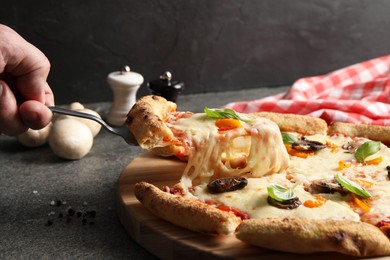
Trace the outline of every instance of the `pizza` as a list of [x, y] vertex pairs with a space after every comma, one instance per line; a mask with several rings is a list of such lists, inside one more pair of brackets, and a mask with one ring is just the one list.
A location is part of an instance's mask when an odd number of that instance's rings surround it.
[[176, 104], [157, 96], [146, 96], [139, 99], [128, 113], [126, 123], [142, 148], [153, 151], [157, 156], [173, 156], [186, 162], [186, 167], [177, 184], [171, 187], [158, 187], [144, 181], [135, 185], [135, 195], [140, 202], [155, 215], [173, 224], [198, 232], [221, 235], [231, 235], [248, 244], [269, 249], [295, 253], [334, 252], [354, 256], [365, 257], [390, 255], [390, 149], [386, 145], [390, 144], [390, 127], [341, 123], [337, 122], [328, 125], [324, 120], [308, 116], [265, 112], [242, 114], [229, 109], [212, 109], [205, 107], [203, 113], [181, 112], [176, 110]]

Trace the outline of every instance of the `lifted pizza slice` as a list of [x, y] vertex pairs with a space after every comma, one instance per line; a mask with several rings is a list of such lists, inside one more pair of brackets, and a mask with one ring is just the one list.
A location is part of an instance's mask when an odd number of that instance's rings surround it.
[[257, 177], [278, 172], [288, 167], [289, 159], [278, 126], [271, 120], [255, 115], [242, 115], [230, 110], [211, 109], [205, 108], [205, 113], [177, 112], [175, 104], [157, 96], [147, 96], [140, 99], [129, 112], [127, 122], [129, 129], [135, 136], [141, 147], [151, 150], [160, 155], [168, 156], [173, 155], [188, 162], [181, 182], [186, 187], [190, 187], [194, 184], [205, 183], [217, 178], [233, 176], [250, 176]]

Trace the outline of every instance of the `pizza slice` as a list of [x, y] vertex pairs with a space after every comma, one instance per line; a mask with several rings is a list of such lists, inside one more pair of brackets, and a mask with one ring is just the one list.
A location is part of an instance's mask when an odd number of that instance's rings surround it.
[[[357, 127], [358, 131], [353, 133], [353, 125], [327, 125], [323, 120], [306, 116], [272, 113], [240, 114], [230, 110], [205, 108], [205, 113], [177, 112], [175, 104], [157, 96], [147, 96], [140, 99], [128, 113], [127, 125], [143, 148], [150, 150], [161, 156], [175, 156], [187, 163], [183, 176], [174, 187], [158, 188], [146, 182], [138, 183], [135, 187], [135, 195], [141, 203], [156, 215], [172, 223], [195, 231], [225, 235], [234, 234], [244, 242], [266, 248], [299, 253], [331, 251], [357, 256], [390, 255], [390, 190], [388, 168], [390, 161], [389, 147], [361, 136], [387, 141], [388, 127]], [[290, 243], [286, 238], [294, 239]]]
[[224, 176], [239, 176], [243, 175], [260, 176], [277, 172], [288, 167], [289, 159], [278, 126], [273, 122], [263, 117], [252, 115], [239, 115], [231, 110], [216, 110], [206, 109], [207, 113], [176, 112], [176, 105], [158, 96], [147, 96], [140, 99], [133, 107], [127, 116], [127, 125], [136, 138], [141, 147], [151, 150], [162, 156], [175, 156], [189, 163], [183, 177], [187, 178], [187, 186], [192, 186], [192, 182], [203, 183]]

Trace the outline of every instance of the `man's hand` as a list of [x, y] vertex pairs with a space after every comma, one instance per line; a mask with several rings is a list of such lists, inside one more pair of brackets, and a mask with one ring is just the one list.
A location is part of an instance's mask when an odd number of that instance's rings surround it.
[[52, 117], [52, 112], [46, 107], [54, 104], [54, 96], [49, 86], [46, 81], [50, 68], [50, 63], [44, 54], [35, 47], [26, 41], [18, 34], [8, 27], [0, 24], [0, 132], [9, 135], [17, 135], [25, 131], [29, 128], [36, 129], [42, 128], [48, 124]]

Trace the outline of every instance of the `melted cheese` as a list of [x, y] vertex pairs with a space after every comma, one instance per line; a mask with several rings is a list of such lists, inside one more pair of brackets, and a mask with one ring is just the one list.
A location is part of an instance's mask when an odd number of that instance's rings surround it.
[[[248, 122], [242, 122], [243, 127], [240, 127], [226, 131], [219, 131], [215, 124], [215, 120], [208, 119], [204, 114], [195, 114], [189, 117], [177, 120], [172, 127], [184, 133], [190, 143], [191, 150], [189, 156], [188, 163], [183, 175], [181, 182], [185, 187], [206, 183], [213, 179], [232, 176], [248, 176], [259, 177], [278, 172], [288, 167], [289, 163], [289, 158], [285, 148], [283, 142], [279, 129], [276, 124], [269, 120], [264, 118], [254, 117]], [[244, 162], [236, 166], [234, 160], [240, 157]]]
[[[329, 136], [318, 135], [305, 137], [309, 139], [332, 144], [334, 148], [328, 147], [317, 152], [314, 156], [303, 158], [290, 156], [290, 167], [284, 171], [258, 179], [248, 179], [249, 185], [242, 190], [217, 194], [210, 194], [207, 190], [205, 185], [194, 188], [194, 195], [204, 201], [220, 201], [226, 205], [246, 212], [251, 218], [274, 217], [278, 216], [283, 217], [290, 216], [317, 219], [347, 219], [353, 221], [361, 220], [375, 225], [382, 220], [390, 220], [390, 182], [386, 168], [390, 163], [390, 149], [382, 144], [380, 151], [371, 157], [381, 156], [383, 160], [377, 165], [367, 165], [357, 162], [353, 153], [346, 152], [341, 146], [349, 142], [357, 142], [361, 144], [368, 140], [363, 138], [356, 140], [343, 136]], [[366, 188], [374, 197], [366, 201], [373, 208], [368, 212], [363, 212], [357, 205], [353, 205], [351, 195], [329, 194], [319, 194], [326, 198], [326, 203], [320, 207], [308, 208], [302, 205], [292, 210], [280, 209], [268, 204], [267, 199], [268, 195], [266, 187], [270, 184], [278, 184], [288, 188], [293, 186], [296, 182], [300, 183], [294, 191], [303, 204], [307, 200], [315, 200], [316, 194], [311, 194], [303, 188], [315, 180], [322, 179], [333, 180], [337, 173], [341, 173], [354, 182], [365, 182], [372, 185]], [[338, 166], [339, 161], [351, 162], [351, 166], [340, 170]]]
[[[344, 198], [338, 194], [333, 194], [327, 198], [326, 202], [323, 206], [315, 208], [308, 208], [302, 205], [294, 209], [288, 210], [275, 207], [268, 204], [267, 199], [268, 195], [267, 190], [267, 186], [271, 183], [276, 183], [287, 187], [292, 186], [285, 177], [285, 174], [277, 174], [268, 177], [260, 178], [249, 178], [247, 187], [241, 190], [219, 194], [210, 194], [207, 190], [206, 185], [197, 186], [194, 190], [194, 195], [199, 199], [205, 201], [219, 201], [226, 205], [247, 213], [252, 218], [281, 217], [286, 217], [291, 216], [298, 217], [302, 217], [314, 219], [336, 219], [338, 220], [345, 219], [353, 221], [359, 221], [359, 215], [350, 208], [345, 200], [350, 198], [346, 196]], [[295, 194], [299, 197], [302, 202], [315, 199], [313, 195], [305, 191], [301, 185], [294, 190]]]
[[[251, 122], [241, 122], [243, 127], [225, 131], [218, 131], [214, 120], [206, 118], [205, 114], [195, 114], [189, 117], [178, 119], [171, 127], [184, 134], [190, 148], [187, 166], [180, 181], [185, 189], [185, 196], [192, 197], [205, 201], [218, 201], [226, 205], [240, 210], [248, 214], [252, 218], [273, 217], [278, 216], [282, 217], [291, 216], [315, 219], [347, 219], [353, 221], [363, 221], [375, 224], [382, 220], [390, 220], [390, 182], [386, 168], [390, 163], [390, 149], [383, 144], [380, 151], [371, 158], [382, 156], [383, 160], [377, 165], [366, 165], [356, 162], [354, 155], [341, 148], [348, 142], [357, 142], [361, 144], [368, 140], [363, 138], [350, 138], [339, 135], [330, 136], [322, 135], [307, 136], [306, 139], [328, 144], [327, 148], [317, 151], [314, 156], [303, 158], [288, 155], [283, 143], [279, 129], [274, 123], [266, 119], [253, 117]], [[371, 212], [364, 212], [352, 205], [352, 195], [328, 194], [319, 194], [327, 200], [321, 207], [309, 208], [303, 205], [291, 210], [282, 209], [269, 205], [267, 201], [267, 185], [272, 184], [278, 184], [287, 188], [291, 187], [296, 183], [300, 184], [293, 190], [303, 204], [307, 200], [315, 200], [316, 194], [310, 194], [306, 188], [314, 181], [320, 179], [332, 180], [337, 173], [341, 173], [349, 179], [356, 182], [362, 181], [373, 184], [365, 189], [375, 196], [367, 201], [372, 208]], [[248, 178], [248, 186], [241, 190], [219, 194], [212, 194], [208, 192], [206, 186], [214, 178], [244, 176]], [[348, 162], [351, 166], [343, 169], [339, 168], [339, 161]]]

